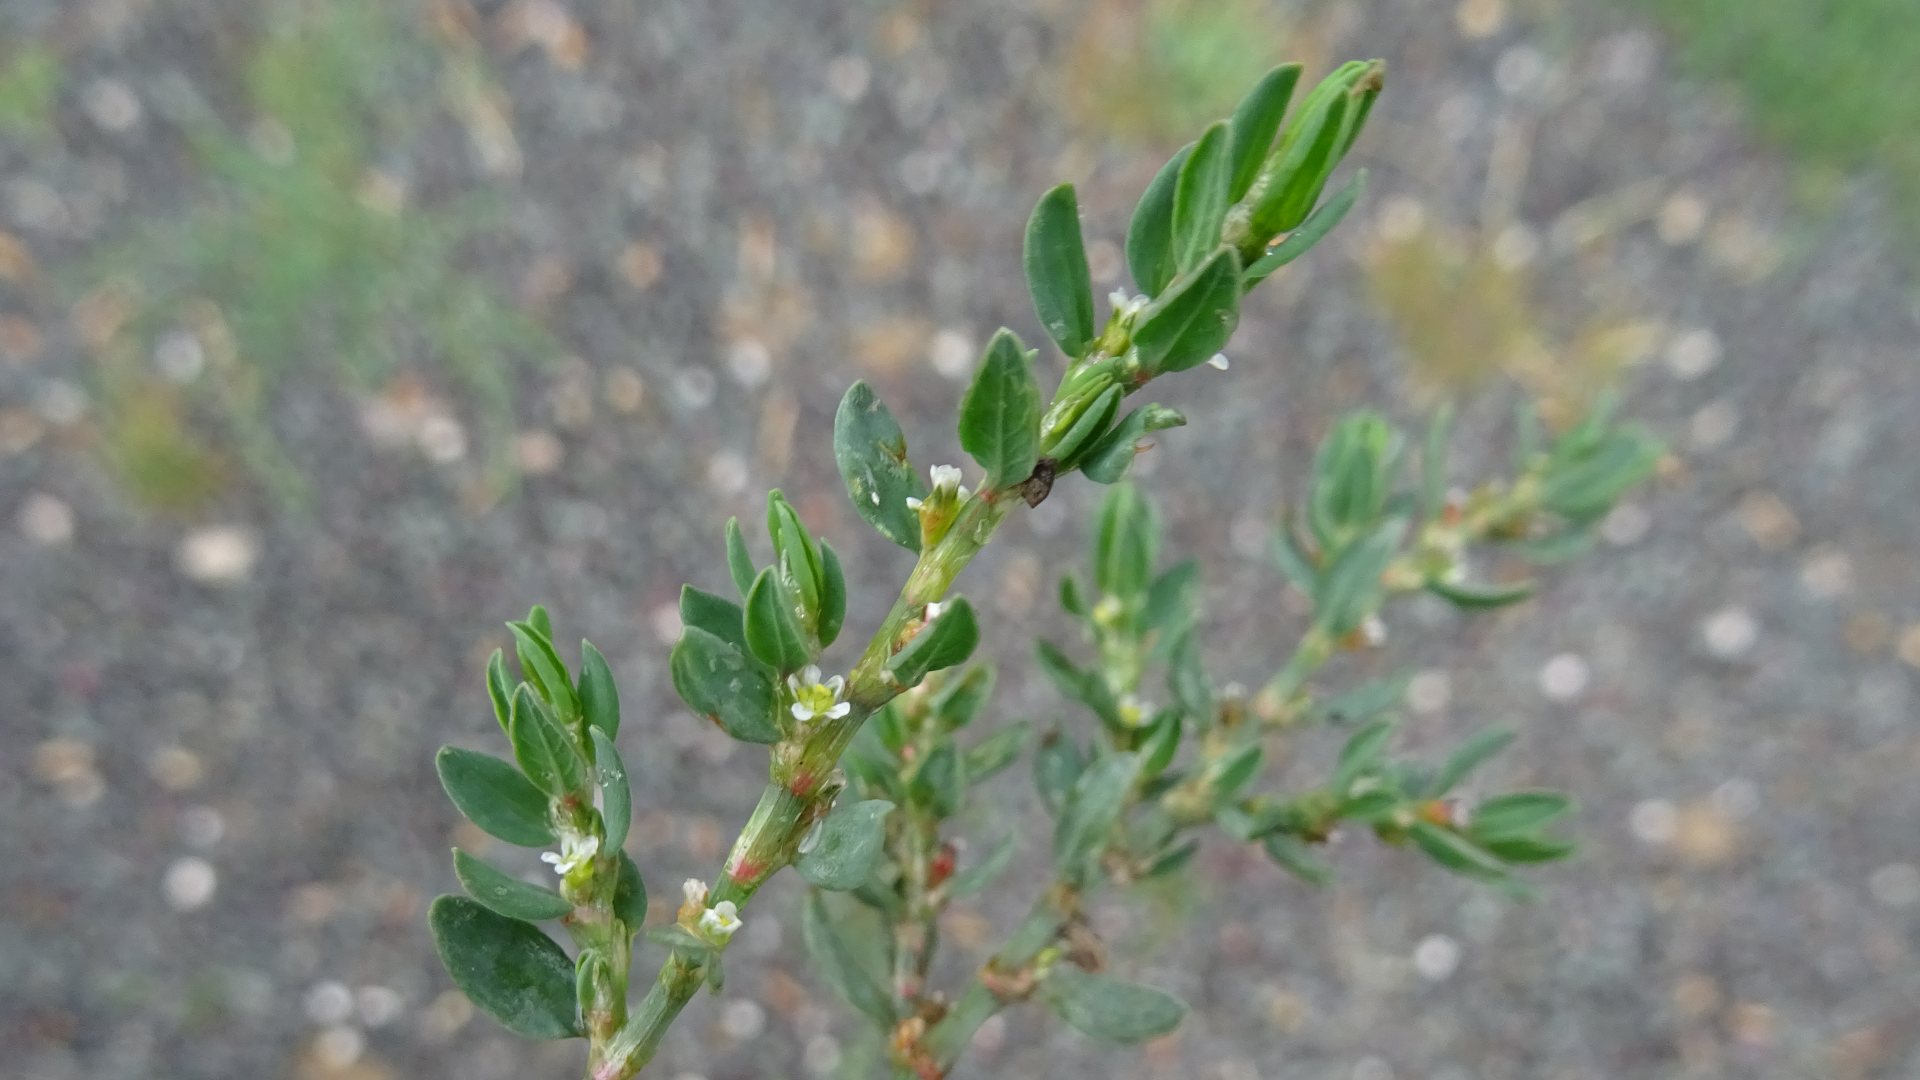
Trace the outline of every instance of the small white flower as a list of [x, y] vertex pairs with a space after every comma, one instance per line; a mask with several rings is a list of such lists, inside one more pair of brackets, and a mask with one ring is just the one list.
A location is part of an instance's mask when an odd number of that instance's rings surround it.
[[818, 665], [810, 665], [801, 671], [788, 676], [788, 687], [795, 700], [789, 710], [796, 719], [803, 722], [824, 716], [829, 719], [837, 719], [850, 713], [851, 704], [844, 701], [845, 679], [839, 675], [823, 681]]
[[935, 465], [930, 468], [930, 477], [934, 493], [937, 494], [944, 488], [950, 491], [958, 490], [962, 480], [962, 473], [959, 467], [948, 465]]
[[704, 909], [708, 890], [707, 884], [698, 879], [690, 878], [683, 883], [683, 895], [686, 904]]
[[923, 621], [929, 623], [938, 618], [945, 606], [940, 601], [926, 603], [923, 617]]
[[599, 852], [599, 840], [598, 836], [584, 836], [569, 832], [562, 832], [562, 850], [558, 853], [548, 852], [541, 854], [541, 860], [553, 866], [556, 873], [564, 876], [585, 865]]
[[698, 926], [702, 934], [717, 944], [725, 945], [742, 925], [742, 920], [738, 917], [736, 905], [731, 901], [722, 901], [707, 910], [699, 917]]
[[1149, 298], [1143, 295], [1131, 297], [1122, 289], [1118, 289], [1109, 294], [1109, 300], [1114, 310], [1115, 314], [1124, 319], [1132, 317], [1149, 304]]
[[1216, 369], [1224, 371], [1229, 369], [1230, 365], [1229, 358], [1223, 353], [1217, 353], [1207, 361], [1208, 365]]
[[913, 497], [906, 497], [905, 502], [910, 510], [918, 511], [921, 507], [923, 503], [921, 499]]

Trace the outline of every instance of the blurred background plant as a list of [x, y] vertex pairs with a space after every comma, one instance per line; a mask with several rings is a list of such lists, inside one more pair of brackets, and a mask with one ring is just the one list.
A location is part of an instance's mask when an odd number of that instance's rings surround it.
[[[457, 110], [488, 91], [476, 46], [457, 20], [440, 19], [432, 41], [417, 6], [345, 0], [326, 4], [276, 4], [263, 9], [240, 78], [247, 116], [236, 125], [188, 93], [162, 104], [186, 140], [205, 186], [177, 216], [144, 222], [133, 236], [106, 243], [81, 271], [91, 290], [77, 308], [76, 323], [94, 354], [104, 410], [103, 455], [136, 500], [150, 507], [182, 511], [205, 501], [242, 473], [259, 482], [284, 506], [305, 503], [310, 485], [276, 426], [276, 410], [289, 387], [318, 378], [365, 396], [387, 387], [418, 413], [421, 383], [445, 382], [471, 405], [483, 431], [474, 491], [486, 502], [510, 486], [514, 372], [523, 363], [553, 354], [553, 342], [538, 322], [461, 264], [465, 248], [501, 227], [501, 205], [486, 192], [439, 192], [418, 199], [399, 160], [438, 118], [441, 86]], [[420, 426], [420, 447], [431, 460], [449, 464], [469, 456], [463, 427], [444, 418]], [[28, 56], [14, 82], [41, 87], [49, 61]]]

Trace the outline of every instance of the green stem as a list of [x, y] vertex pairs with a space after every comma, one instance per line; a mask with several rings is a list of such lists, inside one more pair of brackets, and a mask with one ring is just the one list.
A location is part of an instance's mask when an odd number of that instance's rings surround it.
[[[1023, 975], [1031, 975], [1031, 968], [1041, 952], [1056, 941], [1078, 908], [1079, 892], [1057, 879], [986, 966], [994, 981], [1018, 983]], [[932, 1026], [922, 1038], [918, 1048], [945, 1074], [957, 1061], [981, 1026], [1007, 1006], [1022, 998], [996, 989], [985, 979], [976, 977], [940, 1021]]]

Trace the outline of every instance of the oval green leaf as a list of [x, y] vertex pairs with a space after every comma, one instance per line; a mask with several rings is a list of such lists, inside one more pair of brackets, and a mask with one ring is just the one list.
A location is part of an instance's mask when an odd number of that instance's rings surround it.
[[448, 795], [461, 813], [489, 835], [521, 847], [545, 847], [557, 841], [549, 820], [549, 798], [512, 764], [479, 752], [451, 746], [441, 748], [435, 759], [436, 770]]
[[471, 899], [442, 895], [430, 907], [429, 920], [437, 951], [454, 982], [474, 1004], [509, 1030], [526, 1038], [549, 1040], [581, 1036], [577, 1007], [574, 966], [560, 947], [532, 924], [494, 913]]
[[494, 913], [514, 919], [533, 921], [558, 919], [572, 913], [574, 905], [555, 891], [517, 879], [456, 847], [453, 852], [455, 873], [462, 886], [473, 899]]

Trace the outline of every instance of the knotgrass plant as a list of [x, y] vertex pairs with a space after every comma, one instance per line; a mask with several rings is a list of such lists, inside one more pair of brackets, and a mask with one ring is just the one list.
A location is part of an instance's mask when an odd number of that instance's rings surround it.
[[[1321, 204], [1320, 197], [1384, 84], [1382, 64], [1354, 62], [1327, 77], [1282, 124], [1300, 68], [1280, 67], [1162, 169], [1136, 207], [1125, 251], [1140, 296], [1118, 294], [1099, 325], [1071, 186], [1042, 196], [1026, 230], [1025, 269], [1040, 324], [1072, 363], [1047, 401], [1027, 349], [1004, 328], [989, 343], [958, 415], [959, 442], [985, 475], [971, 492], [954, 466], [914, 467], [902, 429], [870, 386], [854, 383], [835, 417], [834, 452], [853, 507], [880, 533], [919, 556], [898, 598], [848, 673], [824, 677], [816, 660], [843, 631], [847, 593], [839, 557], [777, 490], [767, 498], [772, 565], [756, 566], [736, 518], [725, 531], [729, 596], [685, 586], [670, 676], [688, 706], [736, 739], [770, 747], [769, 783], [713, 883], [686, 880], [675, 920], [648, 929], [643, 875], [624, 851], [633, 801], [616, 743], [621, 709], [607, 661], [585, 642], [577, 675], [561, 661], [543, 608], [512, 624], [521, 680], [496, 651], [486, 681], [514, 761], [444, 747], [436, 764], [453, 803], [481, 829], [513, 845], [548, 847], [558, 889], [524, 883], [456, 850], [454, 867], [468, 895], [435, 900], [429, 923], [454, 982], [503, 1026], [533, 1039], [587, 1038], [592, 1080], [623, 1080], [646, 1066], [675, 1018], [701, 988], [722, 989], [726, 951], [758, 889], [787, 865], [809, 884], [802, 935], [823, 980], [879, 1030], [896, 1077], [944, 1077], [988, 1018], [1035, 1001], [1094, 1039], [1128, 1044], [1172, 1031], [1186, 1010], [1171, 994], [1102, 974], [1104, 947], [1082, 913], [1087, 895], [1177, 872], [1214, 828], [1316, 883], [1331, 873], [1320, 851], [1339, 826], [1363, 827], [1456, 873], [1514, 893], [1526, 891], [1514, 868], [1566, 857], [1573, 843], [1545, 828], [1571, 808], [1557, 792], [1513, 792], [1465, 808], [1449, 794], [1512, 736], [1486, 730], [1434, 764], [1392, 756], [1390, 715], [1405, 682], [1388, 678], [1329, 694], [1315, 679], [1340, 649], [1366, 647], [1390, 598], [1424, 590], [1468, 609], [1522, 600], [1532, 584], [1476, 581], [1466, 570], [1471, 549], [1494, 544], [1543, 563], [1578, 551], [1616, 499], [1654, 467], [1658, 443], [1599, 409], [1549, 442], [1526, 426], [1512, 475], [1456, 495], [1447, 477], [1448, 412], [1436, 413], [1412, 470], [1408, 440], [1379, 414], [1363, 411], [1338, 421], [1318, 451], [1304, 501], [1274, 541], [1278, 568], [1313, 601], [1311, 625], [1258, 691], [1214, 684], [1195, 625], [1196, 562], [1160, 567], [1158, 524], [1145, 496], [1122, 480], [1145, 435], [1186, 423], [1176, 411], [1150, 403], [1122, 413], [1122, 401], [1151, 382], [1214, 359], [1235, 329], [1242, 295], [1322, 238], [1356, 201], [1363, 175]], [[1039, 643], [1036, 660], [1057, 688], [1096, 721], [1034, 738], [1024, 723], [973, 734], [992, 694], [993, 669], [966, 665], [981, 636], [974, 607], [948, 590], [1005, 519], [1074, 473], [1110, 487], [1095, 524], [1090, 585], [1063, 580], [1059, 600], [1085, 633], [1084, 650]], [[1052, 879], [991, 959], [962, 988], [932, 986], [939, 914], [953, 899], [990, 887], [1013, 853], [1010, 840], [964, 864], [950, 826], [971, 797], [1031, 748], [1037, 789], [1052, 818]], [[1267, 735], [1312, 723], [1350, 724], [1353, 731], [1324, 782], [1307, 791], [1268, 790], [1261, 780]], [[658, 975], [634, 1005], [627, 983], [637, 938], [666, 950]], [[577, 948], [573, 959], [534, 923], [556, 919]], [[1150, 674], [1165, 678], [1166, 705], [1148, 704]], [[861, 927], [886, 926], [877, 951]]]

